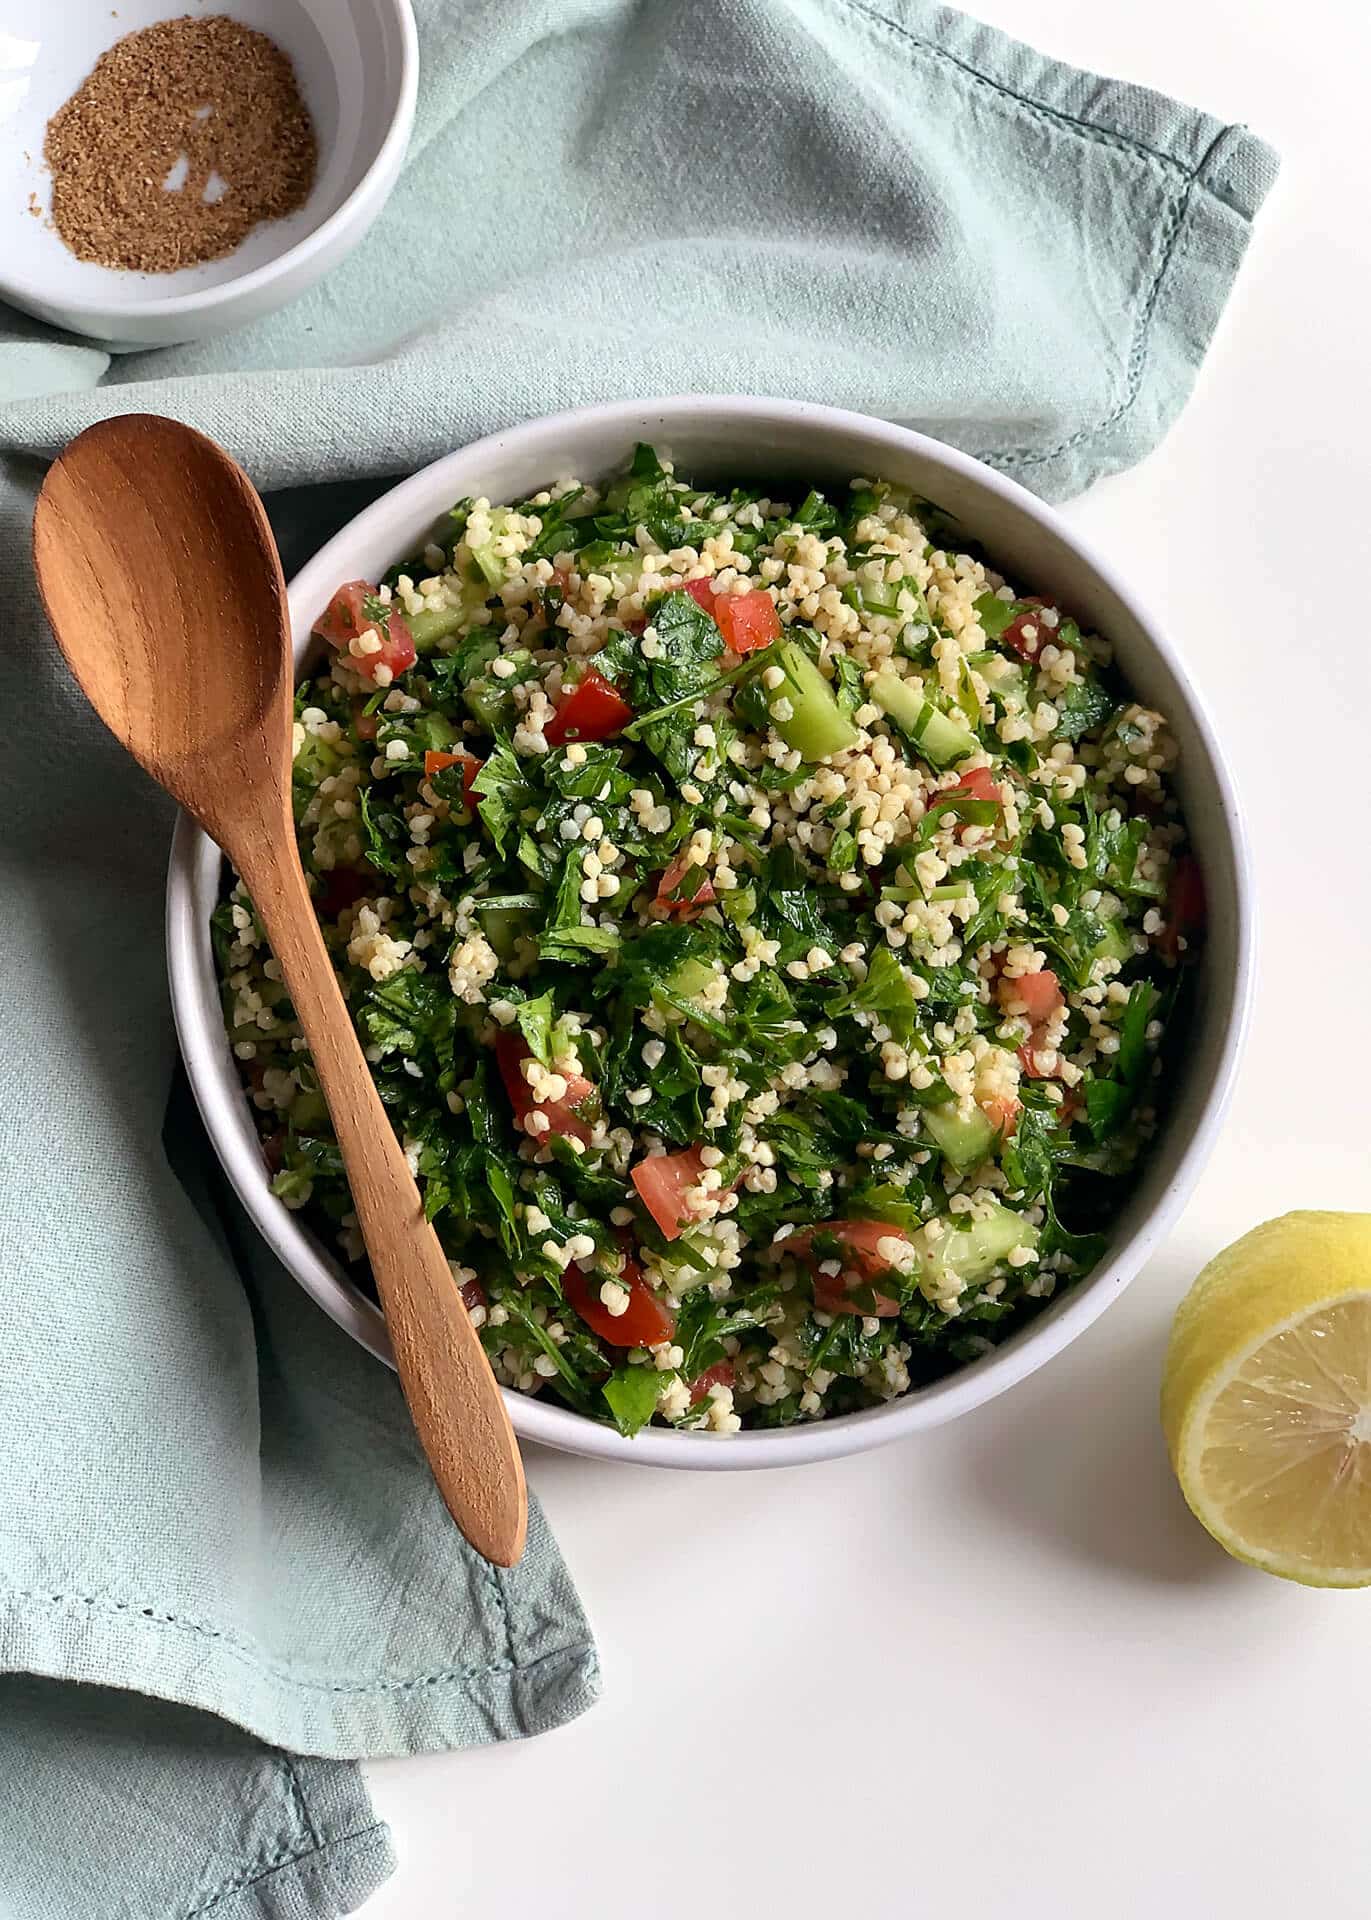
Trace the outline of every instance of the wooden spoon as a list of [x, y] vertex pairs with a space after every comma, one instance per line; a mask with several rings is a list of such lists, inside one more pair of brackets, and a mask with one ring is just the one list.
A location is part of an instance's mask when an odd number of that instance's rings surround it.
[[522, 1465], [503, 1400], [368, 1070], [322, 939], [297, 853], [291, 798], [293, 660], [281, 564], [262, 503], [243, 471], [211, 440], [169, 418], [128, 414], [82, 432], [51, 469], [38, 499], [34, 529], [35, 566], [48, 619], [76, 679], [101, 718], [132, 755], [215, 839], [241, 875], [265, 929], [304, 1034], [332, 1117], [407, 1399], [442, 1497], [465, 1536], [489, 1561], [511, 1567], [523, 1551], [528, 1507]]

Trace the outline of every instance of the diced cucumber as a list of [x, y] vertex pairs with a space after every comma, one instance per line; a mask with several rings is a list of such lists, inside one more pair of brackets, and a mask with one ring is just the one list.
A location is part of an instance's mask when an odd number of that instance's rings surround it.
[[1133, 957], [1132, 940], [1118, 916], [1101, 914], [1100, 919], [1104, 929], [1102, 936], [1089, 951], [1087, 958], [1090, 963], [1102, 958], [1112, 958], [1122, 965]]
[[621, 598], [634, 591], [641, 576], [646, 568], [649, 556], [639, 551], [615, 556], [603, 566], [592, 570], [602, 572], [611, 579], [616, 597]]
[[[927, 614], [922, 594], [913, 580], [903, 579], [898, 581], [852, 582], [843, 588], [843, 597], [847, 604], [859, 612], [886, 618], [927, 620]], [[901, 596], [908, 596], [911, 604], [905, 607], [900, 604]]]
[[882, 672], [876, 676], [869, 689], [872, 700], [914, 743], [922, 755], [935, 767], [941, 769], [970, 754], [978, 748], [976, 736], [961, 722], [941, 712], [927, 699], [922, 680], [915, 678], [905, 680], [890, 672]]
[[527, 914], [515, 908], [487, 908], [479, 910], [482, 929], [490, 945], [502, 961], [507, 961], [515, 956], [519, 940], [529, 932], [530, 924]]
[[916, 677], [907, 680], [889, 672], [880, 672], [868, 689], [875, 704], [906, 733], [916, 736], [927, 714], [935, 711], [926, 696], [922, 680]]
[[985, 1114], [977, 1106], [969, 1116], [963, 1117], [955, 1101], [943, 1106], [925, 1108], [922, 1113], [923, 1124], [957, 1172], [967, 1171], [979, 1164], [988, 1156], [995, 1140], [995, 1129]]
[[332, 745], [306, 730], [305, 738], [294, 758], [293, 779], [311, 787], [317, 786], [324, 779], [337, 772], [342, 763], [341, 757]]
[[532, 655], [525, 649], [514, 649], [501, 656], [514, 664], [515, 672], [502, 680], [493, 675], [483, 674], [469, 681], [463, 689], [463, 699], [470, 713], [483, 725], [493, 731], [509, 723], [514, 713], [512, 687], [527, 675], [532, 665]]
[[[780, 641], [775, 648], [774, 662], [786, 676], [784, 685], [769, 693], [768, 703], [772, 725], [786, 744], [811, 761], [823, 759], [854, 745], [858, 736], [856, 727], [840, 709], [832, 689], [815, 662], [793, 641]], [[775, 718], [775, 707], [782, 698], [790, 702], [791, 716], [783, 721]]]
[[478, 543], [469, 543], [469, 551], [473, 561], [492, 588], [502, 586], [506, 577], [505, 560], [495, 551], [495, 541], [509, 528], [510, 508], [495, 507], [490, 510], [489, 517], [491, 529], [491, 539]]
[[405, 618], [418, 654], [430, 653], [438, 642], [456, 632], [470, 615], [467, 607], [457, 606], [435, 610], [426, 608]]
[[978, 749], [979, 741], [966, 725], [930, 706], [930, 712], [915, 741], [920, 752], [935, 768], [943, 769], [966, 757]]
[[757, 901], [756, 889], [748, 885], [724, 893], [719, 903], [725, 916], [737, 926], [747, 926], [755, 916]]
[[970, 1285], [983, 1279], [1017, 1247], [1035, 1247], [1039, 1238], [1037, 1228], [1022, 1215], [996, 1204], [991, 1212], [973, 1218], [965, 1228], [947, 1223], [949, 1229], [938, 1243], [938, 1264], [956, 1274], [963, 1283]]
[[713, 968], [704, 961], [694, 958], [687, 958], [675, 970], [667, 982], [669, 991], [677, 997], [689, 999], [701, 992], [714, 978]]

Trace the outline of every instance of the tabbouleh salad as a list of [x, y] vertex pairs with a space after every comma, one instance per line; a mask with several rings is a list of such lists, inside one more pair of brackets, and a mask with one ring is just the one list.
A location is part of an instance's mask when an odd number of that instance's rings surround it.
[[[1016, 595], [935, 509], [883, 481], [858, 479], [838, 498], [703, 491], [645, 445], [603, 489], [564, 480], [513, 506], [461, 500], [424, 549], [380, 581], [342, 585], [315, 630], [331, 650], [297, 695], [293, 784], [300, 848], [322, 928], [380, 1090], [499, 1380], [635, 1432], [650, 1421], [724, 1433], [846, 1413], [889, 1400], [981, 1355], [1092, 1266], [1158, 1118], [1160, 1048], [1203, 917], [1203, 889], [1168, 782], [1176, 751], [1163, 717], [1133, 701], [1111, 673], [1109, 649], [1056, 607]], [[280, 1194], [367, 1280], [362, 1243], [317, 1079], [250, 901], [237, 885], [214, 916], [228, 1022]]]

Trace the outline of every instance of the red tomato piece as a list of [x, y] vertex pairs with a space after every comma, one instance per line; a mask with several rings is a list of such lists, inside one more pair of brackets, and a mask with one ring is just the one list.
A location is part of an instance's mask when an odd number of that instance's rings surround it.
[[690, 1403], [693, 1407], [706, 1397], [711, 1386], [718, 1384], [732, 1387], [735, 1379], [735, 1369], [732, 1361], [723, 1359], [701, 1372], [689, 1385]]
[[[892, 1270], [889, 1262], [877, 1251], [880, 1241], [887, 1238], [904, 1240], [908, 1237], [895, 1227], [879, 1222], [857, 1219], [827, 1221], [789, 1237], [785, 1246], [813, 1265], [815, 1304], [822, 1312], [868, 1314], [878, 1317], [892, 1317], [900, 1311], [898, 1301], [873, 1288], [873, 1282]], [[814, 1239], [830, 1237], [840, 1242], [841, 1254], [832, 1256], [816, 1251]], [[843, 1262], [843, 1270], [836, 1275], [819, 1272], [818, 1267], [829, 1257], [839, 1257]], [[868, 1297], [873, 1304], [863, 1304]]]
[[955, 787], [937, 797], [942, 798], [960, 791], [965, 792], [973, 799], [1003, 806], [1003, 795], [988, 767], [979, 767], [962, 774]]
[[665, 1238], [670, 1242], [679, 1237], [683, 1229], [691, 1224], [692, 1217], [686, 1201], [688, 1191], [699, 1186], [704, 1167], [699, 1147], [693, 1147], [678, 1152], [652, 1156], [641, 1161], [631, 1169], [631, 1177], [641, 1199]]
[[758, 589], [742, 594], [721, 595], [716, 598], [713, 613], [728, 649], [739, 656], [771, 643], [781, 636], [781, 623], [775, 603], [765, 591]]
[[590, 1124], [578, 1111], [595, 1091], [593, 1083], [579, 1075], [567, 1076], [567, 1091], [560, 1100], [538, 1103], [522, 1070], [522, 1062], [530, 1057], [530, 1049], [519, 1033], [506, 1029], [497, 1035], [495, 1047], [498, 1068], [513, 1110], [516, 1126], [527, 1132], [527, 1120], [534, 1111], [545, 1116], [549, 1123], [547, 1134], [530, 1136], [546, 1138], [553, 1134], [576, 1139], [587, 1145], [592, 1137]]
[[[982, 1101], [982, 1110], [1003, 1138], [1010, 1138], [1016, 1129], [1021, 1104], [1017, 1099], [996, 1095]], [[1021, 1063], [1023, 1055], [1025, 1049], [1020, 1052]]]
[[463, 765], [463, 799], [468, 806], [474, 805], [473, 784], [485, 762], [475, 756], [462, 752], [451, 752], [443, 750], [430, 750], [425, 752], [424, 761], [425, 777], [430, 778], [436, 773], [459, 763]]
[[376, 593], [375, 587], [367, 581], [357, 580], [345, 584], [336, 591], [323, 614], [315, 623], [313, 633], [334, 647], [342, 649], [370, 623], [362, 615], [363, 602]]
[[688, 852], [683, 849], [673, 859], [660, 878], [655, 905], [681, 920], [689, 921], [697, 917], [699, 912], [716, 898], [715, 891], [708, 877], [698, 870], [692, 884], [693, 890], [687, 898], [680, 891], [682, 878], [691, 863]]
[[1030, 1022], [1030, 1033], [1027, 1043], [1019, 1048], [1018, 1055], [1023, 1072], [1033, 1078], [1054, 1077], [1041, 1071], [1036, 1062], [1036, 1055], [1045, 1049], [1047, 1028], [1053, 1017], [1065, 1004], [1056, 975], [1050, 970], [1044, 969], [1034, 973], [1001, 980], [998, 993], [1003, 1004], [1022, 1006], [1022, 1016]]
[[355, 703], [353, 709], [353, 725], [359, 740], [364, 741], [376, 741], [379, 729], [379, 717], [374, 713], [367, 713], [361, 703]]
[[[411, 633], [397, 606], [382, 610], [381, 617], [376, 617], [377, 589], [370, 583], [359, 580], [340, 586], [313, 632], [348, 657], [350, 664], [365, 677], [375, 680], [377, 667], [388, 667], [392, 680], [414, 665], [417, 655]], [[380, 650], [358, 656], [350, 652], [350, 642], [371, 629], [381, 640]]]
[[1040, 616], [1043, 610], [1054, 613], [1056, 609], [1049, 607], [1039, 599], [1031, 597], [1023, 602], [1024, 610], [1013, 619], [1000, 635], [1000, 644], [1016, 652], [1027, 661], [1034, 661], [1044, 646], [1055, 641], [1060, 618], [1045, 624]]
[[552, 719], [544, 730], [549, 747], [557, 747], [568, 741], [599, 741], [618, 735], [633, 717], [633, 710], [620, 696], [612, 683], [592, 667], [583, 676], [573, 691], [564, 695]]
[[487, 1306], [487, 1296], [483, 1286], [478, 1278], [462, 1283], [460, 1290], [461, 1296], [468, 1312], [474, 1311], [478, 1306], [483, 1309]]
[[599, 1297], [600, 1280], [574, 1263], [566, 1268], [561, 1279], [566, 1299], [590, 1329], [607, 1343], [621, 1348], [656, 1346], [673, 1335], [675, 1324], [672, 1315], [649, 1287], [635, 1258], [628, 1256], [618, 1282], [630, 1293], [629, 1303], [623, 1314], [613, 1315]]
[[374, 890], [377, 884], [377, 875], [368, 867], [361, 868], [335, 867], [320, 875], [320, 888], [315, 897], [316, 914], [320, 919], [331, 920], [338, 918], [343, 911]]
[[397, 612], [390, 616], [380, 652], [360, 659], [356, 664], [365, 677], [375, 680], [380, 667], [389, 668], [392, 682], [415, 664], [417, 653], [409, 628]]
[[716, 609], [716, 595], [709, 578], [696, 578], [683, 583], [680, 589], [693, 598], [702, 609], [713, 617]]
[[1023, 1004], [1026, 1017], [1035, 1028], [1045, 1025], [1065, 1003], [1056, 975], [1050, 970], [1044, 969], [1038, 972], [1005, 979], [1001, 984], [1001, 1000]]
[[1158, 939], [1159, 948], [1168, 959], [1174, 961], [1180, 958], [1180, 940], [1202, 931], [1207, 921], [1207, 901], [1202, 870], [1193, 856], [1187, 853], [1178, 857], [1172, 868], [1168, 893], [1167, 920]]

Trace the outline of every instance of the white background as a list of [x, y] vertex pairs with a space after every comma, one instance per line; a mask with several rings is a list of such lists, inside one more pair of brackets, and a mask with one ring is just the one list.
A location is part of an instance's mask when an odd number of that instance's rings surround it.
[[532, 1453], [528, 1467], [592, 1617], [605, 1671], [603, 1702], [570, 1727], [529, 1743], [370, 1767], [377, 1811], [392, 1823], [403, 1867], [366, 1909], [368, 1920], [634, 1920], [782, 1914], [827, 1920], [1100, 1920], [1364, 1916], [1371, 1893], [1371, 1596], [1309, 1593], [1230, 1564], [1189, 1518], [1169, 1476], [1154, 1410], [1170, 1310], [1207, 1257], [1244, 1229], [1291, 1206], [1368, 1206], [1366, 977], [1371, 931], [1367, 862], [1371, 265], [1371, 23], [1364, 0], [975, 0], [974, 11], [1056, 55], [1179, 95], [1268, 136], [1285, 160], [1197, 394], [1160, 453], [1067, 509], [1168, 622], [1218, 717], [1248, 809], [1263, 918], [1256, 1019], [1230, 1123], [1179, 1229], [1119, 1304], [1047, 1370], [964, 1421], [866, 1457], [763, 1476], [671, 1475]]

